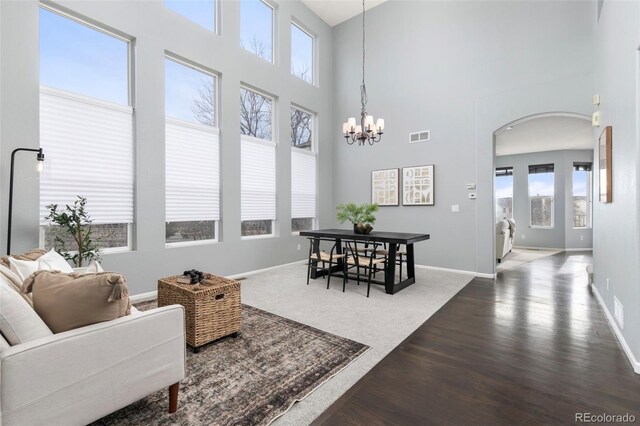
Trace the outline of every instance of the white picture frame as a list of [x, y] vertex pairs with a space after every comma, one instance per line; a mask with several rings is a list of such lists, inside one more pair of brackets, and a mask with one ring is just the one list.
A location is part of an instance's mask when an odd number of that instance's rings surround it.
[[381, 206], [399, 206], [400, 186], [400, 169], [398, 168], [391, 169], [375, 170], [371, 172], [371, 203]]

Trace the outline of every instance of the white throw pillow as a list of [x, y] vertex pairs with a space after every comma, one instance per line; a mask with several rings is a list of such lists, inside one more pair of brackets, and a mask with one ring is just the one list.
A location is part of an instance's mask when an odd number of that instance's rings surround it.
[[24, 282], [28, 276], [40, 269], [39, 268], [39, 261], [30, 261], [20, 260], [10, 257], [9, 256], [10, 270], [17, 274], [20, 279]]
[[53, 334], [31, 306], [2, 278], [0, 278], [0, 332], [10, 345], [15, 345], [51, 335]]
[[37, 261], [39, 264], [38, 270], [54, 270], [66, 273], [70, 273], [74, 272], [73, 269], [65, 259], [58, 253], [52, 249], [44, 255], [40, 257]]
[[85, 267], [75, 268], [72, 269], [76, 273], [82, 274], [95, 273], [99, 273], [104, 272], [104, 271], [99, 262], [95, 261], [91, 261], [89, 265]]

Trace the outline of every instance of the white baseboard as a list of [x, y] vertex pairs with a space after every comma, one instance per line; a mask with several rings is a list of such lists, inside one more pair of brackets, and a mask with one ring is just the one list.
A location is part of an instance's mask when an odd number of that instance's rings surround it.
[[[306, 260], [302, 260], [274, 266], [257, 270], [250, 271], [243, 273], [227, 276], [226, 278], [232, 279], [236, 279], [253, 275], [260, 273], [265, 272], [283, 267], [306, 262]], [[153, 300], [157, 298], [157, 291], [147, 292], [130, 296], [131, 303], [138, 303], [150, 300]]]
[[629, 347], [622, 333], [601, 296], [597, 288], [594, 284], [590, 284], [593, 291], [607, 318], [608, 322], [619, 342], [630, 363], [636, 374], [640, 374], [640, 361], [638, 361], [633, 353]]
[[457, 273], [474, 276], [482, 278], [487, 278], [494, 279], [496, 275], [495, 274], [481, 273], [472, 271], [447, 268], [437, 267], [424, 265], [420, 265], [416, 264], [415, 267], [420, 269], [424, 269], [440, 271]]
[[518, 249], [539, 250], [566, 251], [564, 252], [586, 251], [591, 251], [594, 249], [590, 248], [556, 248], [544, 247], [524, 246], [513, 246], [513, 248]]

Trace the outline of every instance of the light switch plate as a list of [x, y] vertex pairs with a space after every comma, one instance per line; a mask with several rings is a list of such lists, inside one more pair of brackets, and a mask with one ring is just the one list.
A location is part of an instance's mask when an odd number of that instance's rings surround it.
[[600, 103], [600, 95], [593, 95], [592, 100], [593, 105], [599, 105]]
[[597, 111], [593, 113], [592, 118], [592, 127], [600, 127], [600, 111]]
[[459, 206], [460, 205], [452, 205], [451, 207], [451, 211], [454, 213], [458, 213], [460, 211]]

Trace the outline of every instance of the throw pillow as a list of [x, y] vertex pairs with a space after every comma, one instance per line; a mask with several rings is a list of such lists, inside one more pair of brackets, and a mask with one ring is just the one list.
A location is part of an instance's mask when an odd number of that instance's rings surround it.
[[37, 260], [39, 264], [39, 270], [55, 270], [67, 273], [72, 273], [73, 269], [64, 257], [52, 249], [44, 255], [38, 258]]
[[11, 257], [9, 259], [10, 266], [10, 270], [13, 272], [24, 282], [25, 279], [33, 273], [39, 270], [39, 262], [37, 261], [21, 260]]
[[15, 273], [8, 268], [1, 264], [0, 265], [0, 275], [4, 277], [9, 285], [11, 287], [23, 297], [32, 308], [33, 305], [29, 295], [25, 294], [21, 291], [22, 289], [22, 285], [24, 281]]
[[0, 277], [0, 332], [10, 345], [15, 345], [48, 336], [52, 335], [51, 331], [28, 303], [16, 292], [9, 285], [3, 277]]
[[128, 295], [128, 290], [125, 277], [119, 274], [109, 272], [94, 274], [63, 273], [56, 271], [39, 271], [29, 276], [22, 289], [24, 293], [32, 292], [32, 298], [36, 312], [55, 334], [77, 328], [122, 317], [131, 313], [131, 305]]
[[91, 261], [89, 265], [85, 267], [73, 268], [73, 272], [81, 274], [94, 273], [99, 273], [104, 272], [104, 270], [101, 266], [99, 262], [95, 261]]

